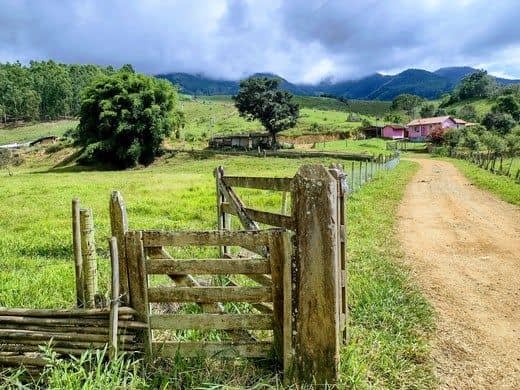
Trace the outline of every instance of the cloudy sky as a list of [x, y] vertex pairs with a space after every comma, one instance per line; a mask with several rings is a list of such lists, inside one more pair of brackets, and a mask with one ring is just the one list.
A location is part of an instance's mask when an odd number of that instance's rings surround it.
[[443, 66], [468, 65], [486, 69], [495, 75], [520, 78], [520, 0], [284, 0], [0, 0], [0, 62], [36, 59], [52, 59], [69, 63], [92, 63], [117, 66], [130, 62], [137, 70], [151, 74], [176, 71], [201, 73], [218, 78], [235, 79], [257, 72], [270, 72], [278, 74], [292, 81], [313, 83], [329, 77], [336, 80], [358, 78], [375, 72], [392, 73], [412, 67], [434, 70]]

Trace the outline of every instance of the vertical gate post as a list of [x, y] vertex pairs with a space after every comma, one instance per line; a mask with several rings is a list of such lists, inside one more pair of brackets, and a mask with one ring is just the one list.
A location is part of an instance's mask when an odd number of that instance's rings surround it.
[[119, 191], [113, 191], [111, 195], [109, 207], [111, 228], [111, 235], [117, 239], [117, 248], [119, 256], [119, 292], [121, 295], [121, 302], [125, 304], [129, 303], [128, 271], [126, 258], [125, 239], [125, 235], [128, 230], [128, 222], [125, 204], [122, 196]]
[[295, 223], [295, 251], [293, 302], [294, 327], [295, 333], [293, 341], [294, 345], [293, 377], [296, 382], [314, 384], [335, 383], [338, 378], [340, 335], [340, 315], [338, 251], [338, 195], [337, 182], [323, 165], [305, 165], [300, 168], [293, 181], [293, 216]]
[[[214, 174], [216, 182], [217, 212], [217, 222], [218, 230], [223, 230], [230, 229], [231, 227], [230, 215], [226, 213], [222, 210], [222, 205], [226, 200], [224, 195], [220, 189], [220, 183], [224, 174], [224, 167], [220, 166], [214, 169]], [[220, 257], [226, 257], [229, 253], [229, 247], [225, 246], [220, 246]]]

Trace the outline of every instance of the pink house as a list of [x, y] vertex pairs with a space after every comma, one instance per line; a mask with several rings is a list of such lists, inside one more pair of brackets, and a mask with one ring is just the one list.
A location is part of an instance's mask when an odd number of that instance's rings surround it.
[[386, 125], [382, 128], [381, 135], [384, 138], [397, 139], [401, 139], [405, 138], [405, 127], [398, 125]]
[[408, 138], [412, 139], [425, 138], [429, 136], [431, 131], [435, 128], [439, 128], [443, 129], [455, 127], [460, 127], [465, 125], [465, 122], [448, 116], [440, 116], [442, 117], [437, 117], [416, 119], [407, 124], [406, 126], [408, 133]]

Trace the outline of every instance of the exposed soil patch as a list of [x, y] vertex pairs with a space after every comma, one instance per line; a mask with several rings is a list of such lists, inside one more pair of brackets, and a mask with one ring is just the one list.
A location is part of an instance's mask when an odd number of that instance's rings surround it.
[[471, 185], [453, 165], [447, 162], [422, 159], [416, 159], [421, 168], [408, 187], [399, 212], [399, 237], [406, 255], [405, 260], [415, 274], [416, 279], [437, 312], [438, 329], [434, 342], [434, 355], [437, 373], [442, 388], [470, 389], [474, 388], [505, 389], [520, 389], [520, 208], [498, 200], [490, 194]]

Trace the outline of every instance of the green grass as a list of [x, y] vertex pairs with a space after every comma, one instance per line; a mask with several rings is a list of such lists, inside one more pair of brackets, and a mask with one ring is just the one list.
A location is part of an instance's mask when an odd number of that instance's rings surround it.
[[[217, 156], [195, 158], [186, 153], [180, 153], [175, 156], [163, 159], [150, 167], [121, 172], [84, 170], [74, 166], [50, 170], [49, 160], [40, 156], [27, 160], [31, 163], [15, 169], [13, 177], [0, 171], [0, 255], [0, 306], [18, 307], [71, 308], [74, 302], [74, 275], [71, 241], [70, 200], [77, 195], [84, 206], [93, 208], [96, 226], [100, 288], [102, 292], [108, 292], [109, 276], [107, 241], [109, 235], [108, 202], [111, 189], [121, 190], [127, 205], [130, 228], [180, 230], [214, 229], [216, 225], [213, 168], [222, 164], [228, 174], [278, 176], [292, 176], [303, 163], [317, 163], [316, 159], [289, 159]], [[345, 386], [361, 388], [428, 387], [432, 382], [424, 334], [430, 330], [430, 311], [425, 302], [411, 285], [406, 274], [394, 260], [400, 257], [397, 241], [386, 239], [393, 235], [395, 211], [407, 182], [415, 170], [415, 165], [404, 161], [395, 171], [382, 174], [348, 200], [349, 252], [350, 343], [342, 354], [342, 380]], [[279, 387], [279, 377], [270, 362], [239, 361], [222, 363], [203, 359], [187, 360], [178, 358], [158, 361], [144, 371], [146, 384], [130, 372], [118, 370], [117, 366], [106, 370], [110, 378], [96, 377], [89, 383], [113, 383], [119, 377], [137, 388], [215, 388], [210, 384], [223, 384], [240, 387]], [[270, 211], [280, 210], [281, 194], [276, 192], [243, 189], [240, 193], [246, 204]], [[65, 366], [61, 363], [46, 375], [57, 383], [76, 383], [73, 378], [82, 377], [79, 366]], [[185, 247], [173, 252], [176, 257], [216, 257], [216, 248]], [[38, 158], [48, 165], [38, 167]], [[319, 161], [328, 164], [333, 161], [324, 159]]]
[[402, 257], [399, 247], [395, 225], [396, 211], [408, 182], [417, 169], [417, 165], [403, 160], [398, 167], [363, 188], [349, 199], [347, 207], [348, 219], [348, 248], [349, 270], [350, 343], [342, 355], [343, 378], [347, 388], [432, 388], [435, 383], [431, 368], [427, 336], [433, 329], [433, 316], [431, 308], [409, 279], [408, 273], [396, 260]]
[[9, 128], [11, 127], [0, 128], [0, 144], [20, 143], [34, 140], [40, 137], [51, 135], [61, 136], [68, 130], [77, 126], [78, 122], [74, 120], [61, 120], [63, 121], [45, 122], [21, 127]]
[[316, 150], [335, 151], [343, 152], [362, 153], [378, 155], [382, 153], [383, 154], [389, 154], [390, 152], [386, 147], [387, 141], [379, 138], [372, 138], [374, 139], [358, 140], [352, 140], [350, 139], [333, 141], [321, 143], [322, 142], [316, 143]]
[[[453, 159], [449, 159], [470, 181], [480, 188], [487, 190], [498, 196], [500, 198], [505, 201], [516, 205], [520, 205], [520, 185], [511, 178], [506, 176], [496, 175], [488, 171], [483, 169], [472, 163], [464, 160]], [[516, 169], [520, 169], [520, 162], [516, 162], [514, 171], [516, 174]]]

